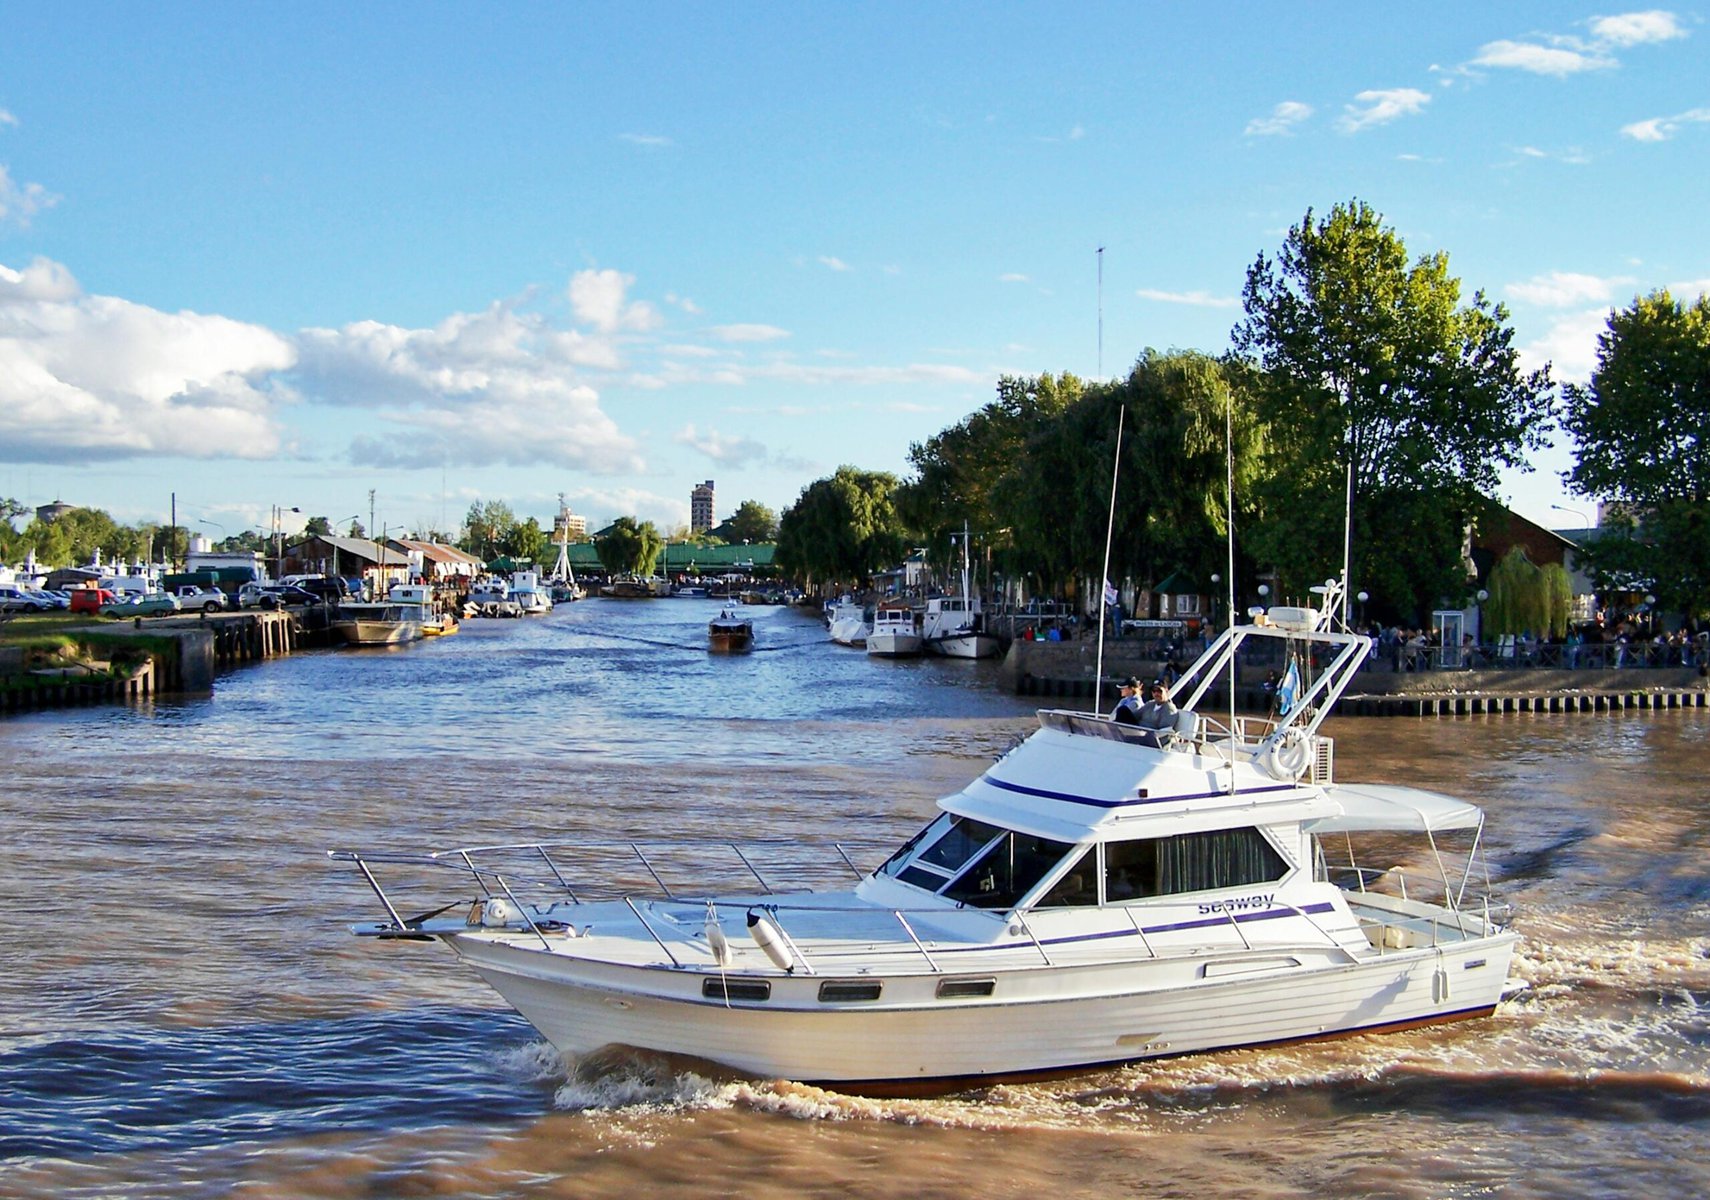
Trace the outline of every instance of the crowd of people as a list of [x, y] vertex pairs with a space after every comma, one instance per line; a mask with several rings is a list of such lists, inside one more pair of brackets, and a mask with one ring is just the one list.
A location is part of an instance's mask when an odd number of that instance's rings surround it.
[[1563, 639], [1541, 638], [1525, 633], [1478, 641], [1470, 634], [1463, 635], [1460, 646], [1443, 646], [1441, 630], [1374, 626], [1367, 632], [1374, 638], [1373, 659], [1399, 673], [1453, 667], [1557, 667], [1567, 669], [1598, 668], [1686, 667], [1710, 674], [1710, 630], [1701, 631], [1690, 625], [1670, 632], [1622, 619], [1609, 628], [1597, 621], [1572, 628]]

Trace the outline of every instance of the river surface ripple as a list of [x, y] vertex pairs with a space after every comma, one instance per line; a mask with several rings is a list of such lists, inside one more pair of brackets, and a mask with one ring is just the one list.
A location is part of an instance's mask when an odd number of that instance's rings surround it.
[[1331, 722], [1341, 777], [1414, 783], [1483, 803], [1499, 893], [1517, 905], [1524, 991], [1485, 1022], [1301, 1047], [1220, 1053], [939, 1100], [878, 1102], [788, 1083], [710, 1078], [662, 1061], [567, 1065], [439, 947], [355, 941], [344, 926], [378, 915], [359, 878], [324, 856], [328, 847], [419, 849], [556, 836], [835, 837], [860, 847], [889, 847], [1032, 725], [1032, 703], [1001, 693], [991, 664], [874, 661], [826, 642], [819, 623], [790, 609], [757, 610], [758, 652], [726, 658], [705, 653], [706, 602], [585, 602], [536, 620], [468, 622], [459, 636], [385, 652], [309, 652], [222, 675], [211, 696], [27, 716], [0, 722], [6, 827], [0, 896], [16, 919], [0, 942], [0, 1195], [9, 1197], [812, 1196], [1502, 1197], [1710, 1196], [1710, 812], [1704, 774], [1705, 710]]

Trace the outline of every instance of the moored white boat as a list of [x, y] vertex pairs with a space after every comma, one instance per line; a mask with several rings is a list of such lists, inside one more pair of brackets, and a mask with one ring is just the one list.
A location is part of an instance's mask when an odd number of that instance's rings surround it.
[[960, 596], [946, 595], [929, 598], [922, 616], [923, 647], [930, 653], [946, 657], [973, 659], [995, 657], [1001, 650], [1000, 640], [984, 630], [981, 598], [971, 591], [971, 576], [968, 545], [970, 536], [966, 527], [960, 536], [963, 553], [961, 574], [962, 588]]
[[828, 636], [833, 643], [853, 647], [864, 647], [871, 626], [868, 611], [861, 603], [850, 600], [831, 605], [827, 610]]
[[[388, 920], [357, 933], [444, 942], [566, 1055], [583, 1055], [612, 1044], [709, 1059], [740, 1071], [881, 1092], [939, 1090], [1195, 1051], [1390, 1030], [1489, 1014], [1502, 998], [1517, 937], [1489, 897], [1479, 849], [1483, 815], [1471, 804], [1414, 788], [1338, 782], [1333, 744], [1319, 728], [1370, 647], [1369, 638], [1328, 628], [1334, 595], [1322, 610], [1273, 608], [1270, 622], [1227, 629], [1176, 686], [1182, 714], [1162, 736], [1083, 712], [1041, 711], [1039, 730], [940, 806], [929, 826], [843, 890], [817, 890], [800, 846], [785, 838], [715, 859], [625, 841], [609, 877], [654, 877], [660, 892], [623, 894], [588, 876], [596, 847], [559, 843], [467, 848], [430, 856], [332, 852], [358, 866], [385, 906]], [[1244, 649], [1284, 654], [1304, 676], [1288, 710], [1275, 718], [1220, 716], [1207, 700]], [[453, 873], [466, 890], [450, 907], [437, 889], [423, 917], [405, 916], [403, 884], [382, 885], [376, 872]], [[1433, 884], [1397, 867], [1396, 838], [1414, 835], [1440, 874]], [[706, 872], [705, 889], [666, 888], [669, 862]], [[1359, 866], [1355, 837], [1379, 834], [1380, 871]], [[722, 861], [749, 873], [745, 886], [720, 891], [715, 876]]]
[[871, 657], [909, 657], [919, 655], [923, 649], [923, 639], [920, 631], [918, 614], [912, 606], [900, 601], [885, 601], [876, 606], [871, 626], [867, 631], [865, 642], [866, 653]]
[[355, 646], [372, 646], [402, 644], [422, 639], [425, 632], [424, 624], [430, 619], [431, 595], [425, 585], [396, 585], [389, 591], [387, 600], [374, 602], [343, 602], [334, 610], [329, 623], [330, 630], [347, 644]]
[[523, 616], [548, 614], [553, 610], [553, 602], [548, 586], [542, 582], [537, 572], [530, 570], [519, 570], [513, 572], [509, 585], [509, 599], [518, 606]]

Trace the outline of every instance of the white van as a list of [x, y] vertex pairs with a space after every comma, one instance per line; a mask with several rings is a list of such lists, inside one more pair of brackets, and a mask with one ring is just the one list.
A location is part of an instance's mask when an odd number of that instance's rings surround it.
[[144, 576], [133, 575], [102, 577], [98, 582], [99, 587], [113, 592], [116, 597], [143, 596], [150, 594], [154, 590], [149, 579]]

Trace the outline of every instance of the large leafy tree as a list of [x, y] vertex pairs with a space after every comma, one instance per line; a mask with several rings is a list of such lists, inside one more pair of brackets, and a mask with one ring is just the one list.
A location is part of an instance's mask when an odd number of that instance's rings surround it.
[[518, 521], [509, 505], [501, 501], [472, 502], [464, 520], [465, 535], [459, 544], [466, 552], [489, 560], [502, 552], [502, 546]]
[[776, 560], [785, 573], [810, 581], [863, 585], [871, 573], [900, 559], [905, 546], [903, 527], [893, 500], [899, 483], [890, 473], [865, 471], [845, 464], [831, 476], [810, 483], [780, 519]]
[[[1014, 487], [1027, 444], [1083, 394], [1083, 383], [1067, 372], [1059, 376], [1003, 377], [998, 382], [996, 399], [924, 442], [910, 446], [909, 458], [916, 474], [898, 492], [897, 504], [904, 521], [939, 558], [948, 561], [951, 535], [966, 525], [983, 532], [1012, 529], [1007, 492]], [[995, 543], [1001, 547], [1008, 541], [1000, 536]]]
[[525, 520], [513, 523], [503, 535], [500, 544], [502, 552], [516, 560], [540, 562], [548, 544], [548, 536], [536, 518], [530, 517]]
[[769, 507], [757, 501], [745, 499], [725, 524], [724, 532], [732, 543], [765, 543], [774, 541], [777, 537], [778, 519]]
[[1637, 299], [1629, 308], [1613, 313], [1598, 346], [1598, 360], [1588, 386], [1569, 386], [1564, 424], [1576, 443], [1577, 461], [1566, 477], [1577, 493], [1614, 500], [1627, 515], [1626, 528], [1584, 547], [1593, 575], [1609, 580], [1643, 578], [1665, 606], [1703, 615], [1710, 606], [1710, 366], [1710, 298], [1685, 306], [1665, 290]]
[[616, 519], [596, 544], [596, 554], [608, 572], [616, 574], [651, 575], [664, 543], [653, 522], [642, 522], [630, 515]]
[[1441, 251], [1409, 263], [1405, 244], [1368, 205], [1356, 200], [1317, 220], [1310, 209], [1274, 259], [1261, 254], [1246, 276], [1244, 318], [1234, 331], [1235, 346], [1261, 369], [1257, 398], [1267, 428], [1272, 468], [1258, 492], [1263, 517], [1249, 539], [1256, 556], [1276, 567], [1286, 594], [1340, 570], [1346, 489], [1351, 482], [1355, 587], [1367, 576], [1375, 559], [1395, 555], [1398, 543], [1380, 541], [1376, 515], [1392, 511], [1399, 496], [1419, 496], [1404, 546], [1412, 561], [1411, 597], [1390, 597], [1399, 609], [1420, 611], [1465, 589], [1462, 530], [1487, 504], [1503, 467], [1526, 468], [1525, 451], [1544, 444], [1554, 407], [1548, 368], [1522, 372], [1506, 310], [1478, 292], [1466, 303]]

